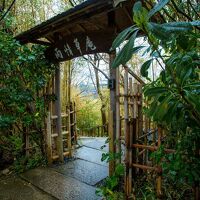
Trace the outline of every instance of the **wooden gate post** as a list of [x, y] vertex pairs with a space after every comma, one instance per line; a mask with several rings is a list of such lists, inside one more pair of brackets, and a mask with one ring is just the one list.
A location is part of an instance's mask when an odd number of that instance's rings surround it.
[[[109, 151], [110, 153], [114, 153], [116, 152], [116, 148], [115, 147], [114, 142], [116, 139], [116, 69], [114, 68], [112, 68], [112, 64], [117, 53], [113, 52], [109, 54], [109, 62], [110, 78], [109, 82], [110, 96], [110, 109], [109, 126], [109, 134], [110, 140]], [[109, 175], [112, 175], [114, 171], [115, 167], [115, 163], [114, 161], [109, 163]]]
[[57, 140], [57, 149], [59, 157], [59, 159], [62, 163], [63, 161], [63, 139], [62, 130], [61, 107], [61, 99], [60, 88], [61, 90], [60, 85], [60, 68], [58, 64], [55, 75], [55, 89], [56, 99], [57, 97], [55, 104], [55, 111], [57, 116], [56, 125], [56, 131], [58, 135]]

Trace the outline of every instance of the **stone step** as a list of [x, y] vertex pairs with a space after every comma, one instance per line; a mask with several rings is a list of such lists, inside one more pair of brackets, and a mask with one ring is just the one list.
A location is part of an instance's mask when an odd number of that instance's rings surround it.
[[101, 165], [106, 166], [107, 168], [108, 164], [109, 163], [104, 162], [101, 162], [102, 155], [103, 151], [98, 150], [88, 147], [82, 146], [84, 147], [82, 147], [78, 149], [77, 150], [75, 154], [75, 157], [80, 159], [95, 163]]
[[4, 178], [0, 177], [0, 199], [3, 200], [56, 200], [56, 198], [40, 190], [31, 184], [23, 180], [16, 176], [12, 176], [12, 175]]
[[101, 199], [95, 195], [96, 188], [79, 181], [74, 178], [70, 177], [66, 177], [65, 175], [59, 173], [52, 169], [48, 168], [38, 168], [29, 171], [21, 175], [22, 178], [31, 183], [35, 186], [39, 188], [49, 194], [50, 194], [60, 200], [96, 200]]
[[76, 179], [87, 184], [94, 186], [99, 182], [106, 178], [108, 175], [108, 171], [109, 173], [108, 167], [104, 166], [94, 163], [89, 162], [84, 160], [79, 159], [75, 159], [77, 160], [70, 161], [65, 164], [53, 167], [54, 170], [65, 175]]

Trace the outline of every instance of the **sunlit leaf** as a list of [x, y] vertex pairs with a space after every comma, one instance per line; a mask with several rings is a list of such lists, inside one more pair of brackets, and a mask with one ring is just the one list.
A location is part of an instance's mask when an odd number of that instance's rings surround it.
[[129, 61], [132, 56], [133, 52], [134, 54], [138, 48], [136, 50], [134, 47], [134, 43], [137, 36], [138, 31], [135, 31], [128, 42], [123, 48], [117, 56], [114, 61], [112, 65], [113, 68], [115, 68], [119, 66], [121, 64], [126, 64], [128, 60]]
[[139, 29], [134, 27], [136, 26], [132, 26], [128, 28], [123, 31], [117, 36], [112, 45], [111, 50], [113, 50], [117, 48], [118, 46], [119, 48], [119, 45], [127, 39], [134, 31], [138, 30]]

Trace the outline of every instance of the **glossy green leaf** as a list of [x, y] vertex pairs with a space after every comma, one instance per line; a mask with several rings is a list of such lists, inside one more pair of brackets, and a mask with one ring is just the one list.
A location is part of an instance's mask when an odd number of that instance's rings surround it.
[[164, 93], [168, 92], [168, 89], [164, 87], [153, 87], [155, 88], [151, 88], [144, 91], [145, 96], [153, 97], [154, 96], [160, 95]]
[[193, 71], [194, 70], [190, 67], [191, 68], [183, 67], [182, 71], [181, 72], [181, 78], [180, 76], [181, 80], [181, 82], [183, 85], [185, 81], [189, 78]]
[[169, 33], [174, 33], [175, 31], [175, 33], [183, 31], [187, 32], [188, 31], [192, 30], [192, 26], [188, 23], [177, 22], [173, 23], [167, 23], [161, 24], [151, 23], [153, 24], [155, 29], [159, 29], [164, 32]]
[[119, 45], [125, 41], [134, 31], [138, 30], [139, 29], [134, 27], [136, 26], [132, 26], [128, 28], [123, 31], [117, 36], [112, 45], [111, 50], [113, 50], [117, 48], [118, 46], [119, 48]]
[[149, 18], [153, 16], [156, 12], [160, 11], [170, 0], [161, 0], [150, 10], [149, 14]]
[[138, 1], [134, 4], [133, 9], [133, 14], [137, 12], [140, 12], [142, 8], [142, 4], [141, 1]]
[[198, 89], [200, 89], [200, 82], [193, 82], [195, 83], [191, 83], [189, 84], [184, 86], [185, 89], [193, 88]]
[[194, 26], [200, 26], [200, 21], [198, 20], [190, 22], [191, 25]]
[[148, 60], [144, 63], [143, 64], [141, 67], [140, 72], [143, 77], [148, 77], [148, 70], [151, 65], [151, 64], [153, 60], [154, 59], [149, 59], [151, 60]]
[[135, 31], [128, 42], [119, 53], [115, 59], [112, 65], [113, 68], [115, 68], [119, 66], [121, 64], [126, 64], [127, 61], [130, 60], [130, 59], [132, 56], [134, 48], [133, 48], [135, 40], [137, 36], [138, 31]]

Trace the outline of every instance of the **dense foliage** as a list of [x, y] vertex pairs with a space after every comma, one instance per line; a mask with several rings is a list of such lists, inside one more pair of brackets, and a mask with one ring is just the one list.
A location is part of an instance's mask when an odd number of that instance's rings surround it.
[[[14, 37], [1, 29], [0, 34], [0, 94], [1, 103], [0, 101], [0, 129], [0, 150], [1, 162], [7, 161], [12, 162], [14, 159], [16, 170], [20, 171], [26, 168], [35, 166], [40, 159], [41, 161], [41, 153], [44, 148], [43, 144], [43, 126], [45, 114], [45, 104], [48, 103], [48, 98], [45, 97], [42, 91], [49, 78], [56, 68], [50, 64], [45, 60], [42, 47], [36, 46], [22, 46], [12, 38]], [[26, 134], [28, 134], [30, 138], [30, 143], [33, 148], [31, 151], [31, 155], [29, 159], [25, 156], [24, 147]]]
[[[148, 100], [149, 106], [145, 108], [144, 112], [160, 126], [165, 129], [165, 138], [159, 151], [154, 153], [152, 156], [157, 164], [162, 165], [163, 169], [163, 175], [165, 179], [164, 183], [171, 184], [175, 183], [180, 186], [179, 191], [184, 188], [184, 184], [188, 184], [192, 187], [199, 185], [200, 177], [200, 154], [199, 156], [200, 142], [200, 73], [199, 69], [200, 65], [200, 44], [199, 40], [200, 36], [200, 25], [199, 7], [196, 1], [179, 1], [161, 0], [149, 11], [151, 7], [151, 2], [142, 4], [140, 1], [135, 4], [133, 10], [133, 18], [135, 25], [123, 31], [116, 39], [113, 44], [113, 49], [116, 48], [128, 38], [128, 42], [124, 46], [113, 63], [113, 67], [117, 67], [121, 64], [125, 64], [132, 56], [132, 54], [143, 48], [146, 53], [150, 54], [150, 59], [145, 62], [141, 68], [141, 75], [147, 79], [147, 83], [143, 88], [145, 98]], [[152, 82], [148, 73], [149, 69], [155, 62], [159, 63], [161, 70], [160, 76]], [[143, 32], [149, 45], [148, 47], [139, 46], [135, 47], [134, 42], [139, 33]], [[174, 192], [171, 196], [164, 190], [165, 199], [176, 199], [183, 198], [186, 193], [180, 193]], [[174, 154], [165, 154], [164, 147], [176, 149]], [[173, 190], [178, 189], [174, 186]], [[153, 189], [151, 194], [155, 193]]]

